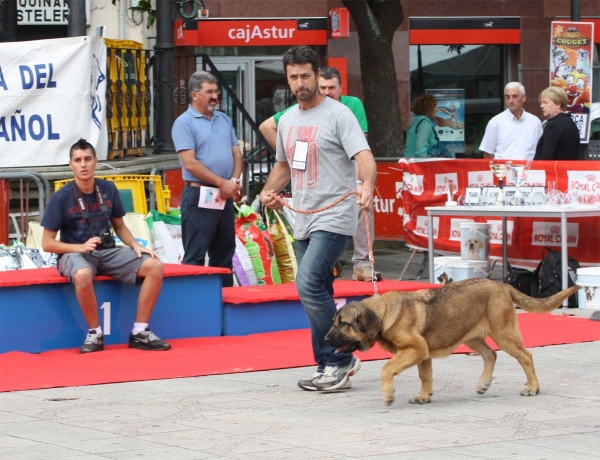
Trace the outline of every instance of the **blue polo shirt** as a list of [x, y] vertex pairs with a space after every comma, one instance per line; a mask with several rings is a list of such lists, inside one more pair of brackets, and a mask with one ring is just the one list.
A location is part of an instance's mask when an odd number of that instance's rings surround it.
[[[189, 105], [188, 109], [176, 119], [172, 128], [172, 137], [176, 151], [195, 150], [195, 158], [212, 172], [225, 179], [230, 179], [233, 173], [234, 163], [232, 151], [232, 147], [239, 145], [230, 118], [224, 113], [217, 111], [213, 112], [210, 120]], [[180, 164], [182, 164], [182, 176], [184, 181], [201, 181], [184, 168], [180, 157]]]

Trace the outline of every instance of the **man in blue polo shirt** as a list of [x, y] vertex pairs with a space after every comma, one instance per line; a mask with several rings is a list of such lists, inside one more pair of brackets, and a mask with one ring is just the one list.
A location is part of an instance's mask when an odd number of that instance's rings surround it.
[[[232, 199], [241, 192], [239, 179], [243, 171], [243, 161], [238, 142], [229, 117], [223, 113], [215, 110], [220, 95], [216, 77], [206, 71], [197, 71], [190, 77], [189, 88], [191, 103], [187, 111], [178, 117], [172, 128], [172, 138], [182, 166], [182, 174], [185, 184], [180, 205], [182, 220], [182, 239], [185, 252], [183, 263], [193, 265], [204, 265], [207, 252], [209, 257], [209, 266], [232, 269], [232, 259], [235, 252], [235, 211]], [[223, 276], [223, 287], [233, 286], [233, 275]]]

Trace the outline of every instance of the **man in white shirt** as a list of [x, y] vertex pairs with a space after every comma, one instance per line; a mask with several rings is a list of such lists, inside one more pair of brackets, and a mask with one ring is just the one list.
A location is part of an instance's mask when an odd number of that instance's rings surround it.
[[523, 108], [526, 97], [525, 88], [519, 82], [511, 82], [506, 85], [504, 92], [507, 109], [491, 119], [486, 128], [485, 134], [479, 147], [484, 159], [523, 160], [533, 160], [538, 141], [542, 134], [542, 126], [539, 118], [526, 112]]

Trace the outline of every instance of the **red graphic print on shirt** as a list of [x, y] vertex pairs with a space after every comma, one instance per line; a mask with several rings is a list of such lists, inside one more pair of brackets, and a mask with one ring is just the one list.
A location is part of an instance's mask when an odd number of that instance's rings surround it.
[[315, 126], [302, 126], [298, 127], [292, 127], [288, 128], [284, 146], [287, 159], [291, 166], [294, 156], [296, 142], [301, 141], [308, 142], [308, 147], [306, 167], [304, 171], [292, 168], [292, 178], [295, 179], [296, 190], [304, 190], [317, 187], [319, 177], [318, 170], [318, 156], [317, 141], [320, 128]]

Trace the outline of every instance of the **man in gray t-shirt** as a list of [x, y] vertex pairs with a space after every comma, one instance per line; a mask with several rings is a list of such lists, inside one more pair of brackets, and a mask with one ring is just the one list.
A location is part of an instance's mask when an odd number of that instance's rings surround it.
[[356, 205], [367, 211], [372, 207], [374, 187], [377, 173], [375, 161], [356, 118], [349, 109], [339, 102], [324, 97], [318, 90], [318, 81], [320, 74], [318, 55], [310, 48], [305, 46], [291, 47], [282, 58], [290, 88], [300, 103], [282, 116], [278, 125], [276, 163], [260, 195], [262, 204], [274, 210], [282, 207], [272, 194], [281, 192], [291, 180], [293, 202], [296, 209], [313, 211], [330, 204], [356, 186], [355, 169], [353, 161], [357, 162], [363, 178], [361, 198], [349, 197], [333, 208], [313, 214], [297, 213], [294, 234], [298, 269], [296, 287], [310, 324], [314, 356], [318, 366], [316, 374], [312, 378], [298, 381], [299, 388], [311, 391], [327, 391], [350, 388], [349, 378], [359, 370], [361, 361], [350, 353], [338, 353], [324, 341], [331, 326], [336, 309], [333, 299], [333, 267], [355, 233], [357, 224]]
[[[276, 158], [277, 162], [287, 162], [292, 168], [292, 193], [295, 208], [307, 210], [313, 210], [327, 205], [350, 190], [354, 190], [356, 182], [354, 164], [351, 160], [355, 153], [370, 149], [356, 118], [346, 106], [330, 98], [325, 98], [317, 107], [301, 111], [298, 105], [292, 108], [281, 117], [278, 127]], [[323, 230], [350, 236], [355, 236], [357, 223], [356, 200], [347, 199], [330, 209], [314, 214], [296, 214], [294, 239], [306, 240], [313, 231]], [[307, 157], [304, 170], [293, 168], [294, 155], [297, 142], [308, 143]]]

